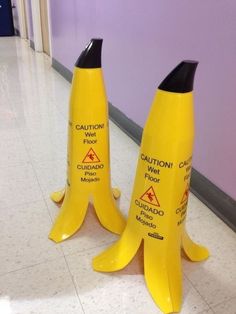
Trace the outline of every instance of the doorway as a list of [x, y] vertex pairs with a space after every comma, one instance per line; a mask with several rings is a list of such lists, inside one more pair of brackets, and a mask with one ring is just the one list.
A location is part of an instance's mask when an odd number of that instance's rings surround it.
[[12, 7], [11, 2], [10, 0], [6, 1], [0, 0], [0, 36], [13, 36], [14, 34], [13, 18], [12, 13]]

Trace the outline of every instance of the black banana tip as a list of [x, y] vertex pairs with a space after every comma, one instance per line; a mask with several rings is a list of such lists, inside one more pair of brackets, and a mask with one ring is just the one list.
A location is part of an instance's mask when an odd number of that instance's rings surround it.
[[94, 38], [86, 45], [85, 50], [83, 50], [75, 64], [76, 67], [83, 68], [101, 68], [101, 59], [102, 45], [103, 39], [98, 38]]
[[177, 67], [172, 70], [169, 74], [162, 82], [159, 86], [158, 89], [170, 92], [180, 93], [184, 93], [191, 92], [193, 89], [194, 79], [195, 73], [198, 63], [197, 61], [189, 60], [183, 60]]

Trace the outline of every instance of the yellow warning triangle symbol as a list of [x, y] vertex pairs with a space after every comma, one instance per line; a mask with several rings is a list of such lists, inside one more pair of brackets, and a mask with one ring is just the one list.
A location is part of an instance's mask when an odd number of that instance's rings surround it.
[[100, 162], [100, 160], [95, 152], [91, 147], [88, 152], [84, 158], [82, 162], [83, 163], [95, 163]]
[[185, 203], [188, 199], [189, 193], [189, 186], [187, 186], [183, 195], [181, 202], [181, 204]]
[[152, 186], [139, 198], [143, 201], [152, 205], [160, 207], [160, 204], [157, 198], [154, 190]]

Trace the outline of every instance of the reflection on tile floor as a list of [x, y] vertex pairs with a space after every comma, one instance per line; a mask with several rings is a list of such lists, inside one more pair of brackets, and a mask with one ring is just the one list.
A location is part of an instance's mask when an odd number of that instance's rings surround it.
[[[43, 54], [36, 53], [28, 47], [27, 42], [18, 38], [0, 38], [0, 212], [0, 314], [100, 314], [156, 314], [161, 313], [152, 300], [146, 288], [143, 276], [142, 251], [125, 270], [112, 274], [102, 274], [94, 272], [91, 268], [91, 258], [115, 240], [117, 236], [111, 234], [102, 228], [98, 222], [91, 205], [81, 230], [75, 236], [61, 244], [55, 244], [46, 238], [59, 208], [49, 200], [49, 193], [64, 186], [66, 167], [67, 113], [70, 84], [51, 68], [49, 58]], [[182, 313], [191, 314], [236, 314], [236, 266], [235, 234], [193, 195], [190, 195], [187, 228], [195, 240], [208, 246], [211, 252], [211, 258], [203, 263], [193, 263], [183, 260], [184, 290]], [[127, 216], [139, 147], [110, 121], [112, 183], [122, 189], [120, 204], [123, 213]]]

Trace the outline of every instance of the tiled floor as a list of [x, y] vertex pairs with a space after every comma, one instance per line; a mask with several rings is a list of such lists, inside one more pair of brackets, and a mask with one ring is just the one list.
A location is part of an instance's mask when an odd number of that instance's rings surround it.
[[[63, 186], [65, 182], [67, 123], [67, 112], [70, 84], [50, 67], [50, 60], [43, 54], [33, 52], [24, 41], [17, 38], [0, 38], [0, 258], [0, 314], [81, 314], [156, 314], [161, 313], [152, 300], [144, 283], [141, 259], [137, 257], [125, 270], [112, 274], [104, 274], [93, 272], [90, 259], [117, 238], [100, 227], [91, 210], [81, 231], [69, 240], [57, 245], [50, 241], [47, 236], [58, 209], [49, 199], [49, 193]], [[203, 263], [193, 263], [183, 260], [184, 284], [184, 293], [182, 313], [189, 314], [205, 313], [236, 314], [236, 235], [194, 196], [190, 195], [188, 222], [188, 228], [194, 239], [208, 246], [211, 252], [211, 258]], [[112, 123], [110, 123], [112, 172], [113, 184], [118, 185], [123, 192], [121, 202], [122, 211], [127, 214], [139, 147]]]

